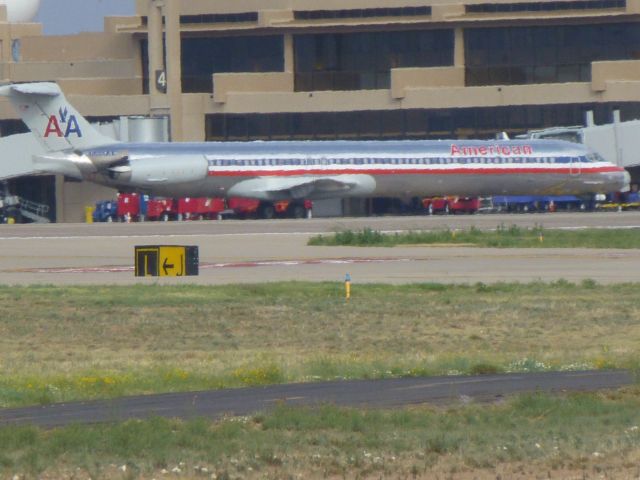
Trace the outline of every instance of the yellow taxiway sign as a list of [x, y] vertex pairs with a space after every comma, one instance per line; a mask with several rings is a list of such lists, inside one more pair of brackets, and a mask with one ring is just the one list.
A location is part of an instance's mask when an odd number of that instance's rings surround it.
[[163, 246], [135, 246], [135, 275], [143, 277], [148, 276], [158, 276], [162, 277], [173, 276], [189, 276], [198, 275], [199, 263], [198, 246], [185, 246], [165, 245]]

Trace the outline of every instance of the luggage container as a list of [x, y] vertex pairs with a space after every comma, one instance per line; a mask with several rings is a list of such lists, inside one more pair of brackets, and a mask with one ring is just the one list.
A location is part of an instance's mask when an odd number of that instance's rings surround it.
[[219, 214], [225, 210], [225, 203], [223, 198], [215, 198], [199, 197], [193, 198], [189, 197], [179, 198], [178, 203], [177, 212], [179, 220], [200, 219], [212, 219], [217, 218]]
[[123, 193], [118, 195], [117, 208], [117, 217], [122, 221], [128, 222], [137, 220], [140, 214], [140, 196], [136, 193], [127, 194]]
[[223, 198], [199, 198], [195, 199], [196, 201], [196, 212], [199, 217], [203, 219], [214, 219], [218, 218], [218, 215], [225, 210], [225, 202]]
[[147, 216], [149, 220], [156, 221], [168, 221], [174, 219], [176, 216], [175, 203], [173, 199], [163, 198], [150, 198], [147, 204]]

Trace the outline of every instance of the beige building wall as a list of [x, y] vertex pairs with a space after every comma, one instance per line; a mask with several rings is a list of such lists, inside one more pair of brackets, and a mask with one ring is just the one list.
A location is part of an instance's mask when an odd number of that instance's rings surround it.
[[[546, 104], [557, 102], [560, 95], [565, 102], [596, 102], [613, 97], [612, 91], [622, 95], [614, 101], [636, 101], [637, 62], [596, 62], [590, 94], [582, 85], [534, 85], [499, 87], [464, 87], [464, 60], [463, 29], [469, 22], [493, 24], [498, 20], [503, 23], [517, 19], [535, 23], [542, 18], [559, 17], [565, 22], [590, 17], [609, 22], [619, 18], [632, 19], [640, 12], [640, 0], [628, 0], [626, 10], [601, 12], [585, 11], [488, 15], [466, 14], [457, 0], [413, 1], [411, 6], [430, 5], [433, 11], [444, 8], [451, 12], [434, 22], [432, 18], [419, 19], [404, 17], [385, 19], [381, 29], [397, 28], [396, 24], [419, 27], [442, 26], [441, 22], [461, 24], [456, 30], [455, 66], [429, 69], [394, 69], [391, 73], [391, 89], [379, 91], [315, 92], [295, 92], [293, 82], [293, 51], [289, 27], [326, 28], [337, 23], [343, 27], [351, 26], [348, 20], [314, 21], [293, 20], [293, 15], [275, 14], [284, 11], [403, 7], [407, 5], [407, 0], [333, 0], [319, 4], [317, 0], [272, 0], [267, 4], [262, 0], [191, 0], [187, 1], [167, 0], [176, 2], [181, 15], [236, 13], [254, 11], [263, 13], [275, 22], [267, 33], [257, 21], [253, 24], [214, 24], [182, 25], [182, 31], [199, 30], [237, 34], [283, 33], [288, 41], [285, 50], [285, 73], [261, 74], [215, 74], [216, 89], [209, 94], [174, 94], [182, 108], [181, 121], [184, 139], [204, 139], [204, 131], [193, 132], [191, 126], [202, 123], [193, 118], [210, 113], [232, 113], [294, 111], [304, 112], [402, 108], [452, 108], [468, 106], [502, 106], [527, 103]], [[106, 33], [42, 38], [38, 24], [12, 25], [11, 32], [20, 32], [22, 59], [17, 65], [8, 60], [10, 41], [3, 41], [2, 78], [7, 81], [59, 80], [69, 95], [97, 95], [84, 114], [94, 116], [114, 115], [114, 111], [139, 114], [151, 114], [148, 102], [141, 101], [143, 76], [139, 42], [147, 34], [141, 17], [147, 16], [150, 0], [136, 0], [137, 17], [113, 17], [105, 20]], [[376, 25], [382, 23], [375, 19], [357, 19], [358, 24]], [[7, 31], [0, 20], [0, 33]]]
[[103, 200], [115, 199], [117, 195], [116, 190], [87, 182], [75, 182], [65, 181], [64, 177], [60, 176], [56, 176], [55, 182], [56, 186], [56, 216], [58, 222], [71, 223], [81, 223], [85, 222], [85, 212], [87, 207], [94, 207], [96, 201]]

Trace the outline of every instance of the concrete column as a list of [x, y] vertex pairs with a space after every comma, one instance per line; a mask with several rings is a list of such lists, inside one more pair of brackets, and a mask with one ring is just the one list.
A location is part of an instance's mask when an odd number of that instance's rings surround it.
[[67, 221], [66, 216], [64, 198], [65, 200], [65, 195], [64, 188], [65, 184], [63, 175], [55, 175], [55, 202], [56, 214], [55, 212], [56, 223], [63, 223]]
[[148, 43], [148, 58], [149, 62], [148, 66], [149, 86], [149, 92], [151, 96], [162, 94], [156, 87], [155, 77], [157, 70], [164, 70], [164, 54], [162, 16], [162, 6], [164, 2], [161, 0], [148, 0], [149, 6], [147, 15]]
[[295, 68], [294, 59], [294, 42], [292, 34], [284, 34], [284, 72], [293, 73]]
[[12, 50], [12, 38], [11, 25], [7, 19], [7, 9], [6, 5], [0, 5], [0, 61], [6, 65], [0, 66], [0, 78], [7, 80], [12, 80], [14, 77]]
[[183, 141], [183, 126], [181, 70], [181, 47], [180, 24], [180, 0], [165, 0], [166, 55], [167, 87], [167, 93], [169, 97], [169, 103], [171, 119], [171, 141]]
[[454, 67], [465, 67], [465, 56], [464, 33], [464, 28], [456, 28], [454, 32], [455, 37], [454, 40]]

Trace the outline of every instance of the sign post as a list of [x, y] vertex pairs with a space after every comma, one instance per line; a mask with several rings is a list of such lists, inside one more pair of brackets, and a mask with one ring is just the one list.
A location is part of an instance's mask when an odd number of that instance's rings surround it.
[[345, 277], [345, 291], [346, 301], [349, 301], [351, 297], [351, 276], [348, 272]]

